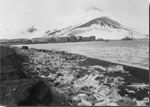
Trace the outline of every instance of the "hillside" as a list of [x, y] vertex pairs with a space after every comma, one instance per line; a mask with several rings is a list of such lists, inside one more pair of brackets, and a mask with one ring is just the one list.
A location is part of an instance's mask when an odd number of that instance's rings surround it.
[[53, 32], [48, 32], [44, 35], [50, 37], [56, 37], [63, 36], [65, 37], [70, 35], [81, 36], [85, 36], [83, 37], [90, 36], [96, 36], [96, 38], [113, 39], [120, 39], [124, 37], [124, 36], [129, 34], [129, 31], [132, 31], [128, 28], [123, 26], [123, 25], [116, 21], [108, 17], [104, 16], [103, 17], [99, 17], [89, 21], [85, 23], [82, 23], [77, 25], [66, 27], [67, 28], [57, 30]]

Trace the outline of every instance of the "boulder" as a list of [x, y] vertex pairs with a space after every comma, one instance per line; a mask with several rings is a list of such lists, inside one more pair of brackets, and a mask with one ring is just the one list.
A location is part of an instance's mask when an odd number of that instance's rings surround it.
[[22, 46], [22, 49], [24, 49], [28, 50], [28, 46]]

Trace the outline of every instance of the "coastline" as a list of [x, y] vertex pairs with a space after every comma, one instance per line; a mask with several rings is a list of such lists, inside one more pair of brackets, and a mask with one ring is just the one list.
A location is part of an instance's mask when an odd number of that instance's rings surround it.
[[[120, 42], [110, 41], [109, 43], [105, 42], [97, 42], [93, 41], [95, 42], [85, 42], [67, 43], [49, 44], [51, 43], [45, 44], [39, 44], [33, 45], [35, 44], [24, 45], [25, 46], [32, 48], [40, 49], [53, 50], [65, 51], [71, 53], [75, 54], [74, 53], [87, 56], [89, 57], [98, 59], [106, 61], [123, 65], [139, 68], [150, 70], [149, 69], [148, 45], [148, 41], [139, 41], [140, 43], [139, 45], [138, 41], [131, 42], [131, 41], [122, 42], [121, 40]], [[15, 46], [19, 47], [23, 46], [23, 45], [13, 45], [11, 46]], [[76, 49], [76, 50], [73, 49], [74, 45]], [[131, 46], [127, 44], [132, 44], [130, 45], [134, 47], [129, 47]], [[109, 45], [111, 46], [109, 49]], [[102, 48], [105, 47], [106, 45], [106, 48]], [[83, 49], [81, 48], [84, 47]], [[86, 49], [87, 48], [88, 48], [90, 49]], [[89, 44], [89, 48], [88, 46]], [[112, 50], [111, 48], [112, 46]], [[137, 48], [138, 46], [138, 50]], [[87, 51], [89, 50], [89, 52]], [[117, 47], [119, 48], [116, 48]], [[114, 51], [115, 50], [117, 51]]]
[[[55, 88], [52, 88], [51, 89], [52, 93], [54, 92], [53, 89], [56, 91], [56, 88], [58, 92], [61, 92], [57, 85], [59, 82], [54, 83], [55, 80], [49, 78], [49, 71], [52, 72], [61, 71], [59, 75], [64, 75], [63, 73], [61, 74], [61, 72], [66, 72], [63, 70], [76, 71], [80, 72], [80, 77], [87, 75], [85, 74], [92, 75], [87, 72], [88, 71], [93, 67], [94, 67], [96, 68], [94, 68], [93, 72], [97, 72], [94, 70], [99, 70], [102, 72], [103, 71], [102, 69], [109, 68], [110, 66], [119, 65], [121, 64], [113, 63], [101, 60], [94, 58], [87, 57], [82, 55], [73, 54], [62, 51], [54, 51], [39, 49], [23, 49], [15, 47], [11, 48], [16, 51], [18, 55], [28, 56], [28, 58], [26, 58], [26, 62], [21, 64], [24, 66], [21, 72], [25, 72], [23, 74], [27, 75], [31, 78], [29, 79], [39, 78], [43, 80], [41, 81], [45, 80], [48, 81], [48, 85]], [[142, 69], [128, 66], [123, 66], [123, 67], [125, 71], [129, 71], [130, 77], [128, 74], [120, 73], [120, 71], [119, 71], [116, 73], [104, 73], [103, 75], [115, 78], [115, 77], [119, 77], [118, 76], [124, 79], [125, 83], [131, 84], [132, 83], [149, 83], [149, 71], [147, 70]], [[137, 97], [138, 100], [138, 97], [141, 101], [146, 95], [147, 91], [143, 90], [144, 91], [139, 90], [143, 93], [141, 95], [137, 90], [133, 90], [137, 93], [138, 92], [138, 95], [136, 96], [131, 94], [130, 97]], [[63, 102], [64, 105], [66, 105], [62, 99], [64, 98], [62, 97], [59, 102]], [[121, 90], [120, 94], [123, 95], [126, 93]], [[31, 59], [35, 59], [33, 58], [38, 59], [36, 60], [38, 61], [30, 60]], [[56, 79], [57, 82], [57, 78], [59, 79], [57, 74], [55, 79]], [[68, 80], [69, 84], [73, 80]], [[120, 90], [121, 89], [125, 86], [120, 86]], [[44, 66], [49, 68], [43, 68], [43, 64]], [[51, 60], [47, 59], [49, 56]], [[66, 80], [72, 76], [74, 75], [72, 75], [66, 79]], [[101, 66], [97, 68], [95, 66]], [[57, 105], [55, 101], [54, 105]], [[39, 59], [37, 58], [41, 57], [41, 59]], [[55, 94], [53, 94], [53, 96], [57, 95]], [[54, 102], [50, 102], [52, 103], [48, 105], [50, 105]], [[46, 69], [49, 69], [47, 72]], [[69, 96], [68, 94], [67, 92], [67, 96]], [[56, 92], [58, 94], [58, 96], [60, 95]], [[74, 73], [76, 72], [71, 72]], [[44, 57], [44, 61], [43, 59]], [[100, 68], [101, 67], [101, 71]], [[54, 97], [56, 99], [57, 97], [56, 98]]]
[[[141, 67], [129, 65], [121, 63], [120, 63], [109, 61], [99, 59], [85, 56], [85, 55], [76, 54], [72, 53], [69, 53], [65, 51], [55, 51], [57, 52], [61, 52], [59, 53], [63, 52], [74, 55], [82, 56], [88, 58], [86, 59], [88, 60], [83, 63], [79, 65], [84, 66], [88, 66], [99, 65], [105, 67], [107, 67], [115, 65], [119, 65], [124, 66], [124, 69], [128, 71], [133, 75], [139, 78], [144, 80], [145, 82], [149, 82], [149, 69], [143, 67], [143, 68]], [[52, 50], [40, 49], [36, 49], [34, 50], [47, 51], [47, 52], [50, 51]]]

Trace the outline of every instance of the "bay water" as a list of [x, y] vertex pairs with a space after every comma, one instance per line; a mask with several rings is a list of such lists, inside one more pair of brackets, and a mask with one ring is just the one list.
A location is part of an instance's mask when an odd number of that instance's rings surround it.
[[[117, 41], [111, 41], [107, 42], [103, 41], [99, 41], [81, 42], [76, 42], [60, 43], [56, 43], [38, 44], [24, 44], [30, 48], [43, 49], [61, 51], [65, 51], [70, 53], [74, 53], [87, 56], [90, 57], [104, 60], [112, 62], [114, 62], [129, 65], [149, 69], [149, 40], [135, 40], [123, 41], [119, 40]], [[23, 45], [15, 45], [20, 47]]]

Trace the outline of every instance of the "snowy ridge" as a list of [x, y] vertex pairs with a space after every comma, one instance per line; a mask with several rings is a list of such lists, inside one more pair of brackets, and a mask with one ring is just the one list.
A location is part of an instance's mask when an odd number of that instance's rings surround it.
[[86, 37], [89, 36], [96, 36], [96, 38], [111, 39], [121, 39], [125, 37], [125, 35], [129, 35], [129, 31], [130, 33], [131, 31], [137, 34], [139, 33], [134, 31], [128, 27], [126, 27], [118, 22], [109, 18], [105, 16], [102, 17], [99, 17], [89, 21], [85, 22], [83, 22], [79, 24], [72, 26], [67, 27], [63, 29], [57, 30], [53, 32], [49, 32], [45, 34], [45, 36], [52, 37], [68, 37], [69, 35], [80, 36]]

